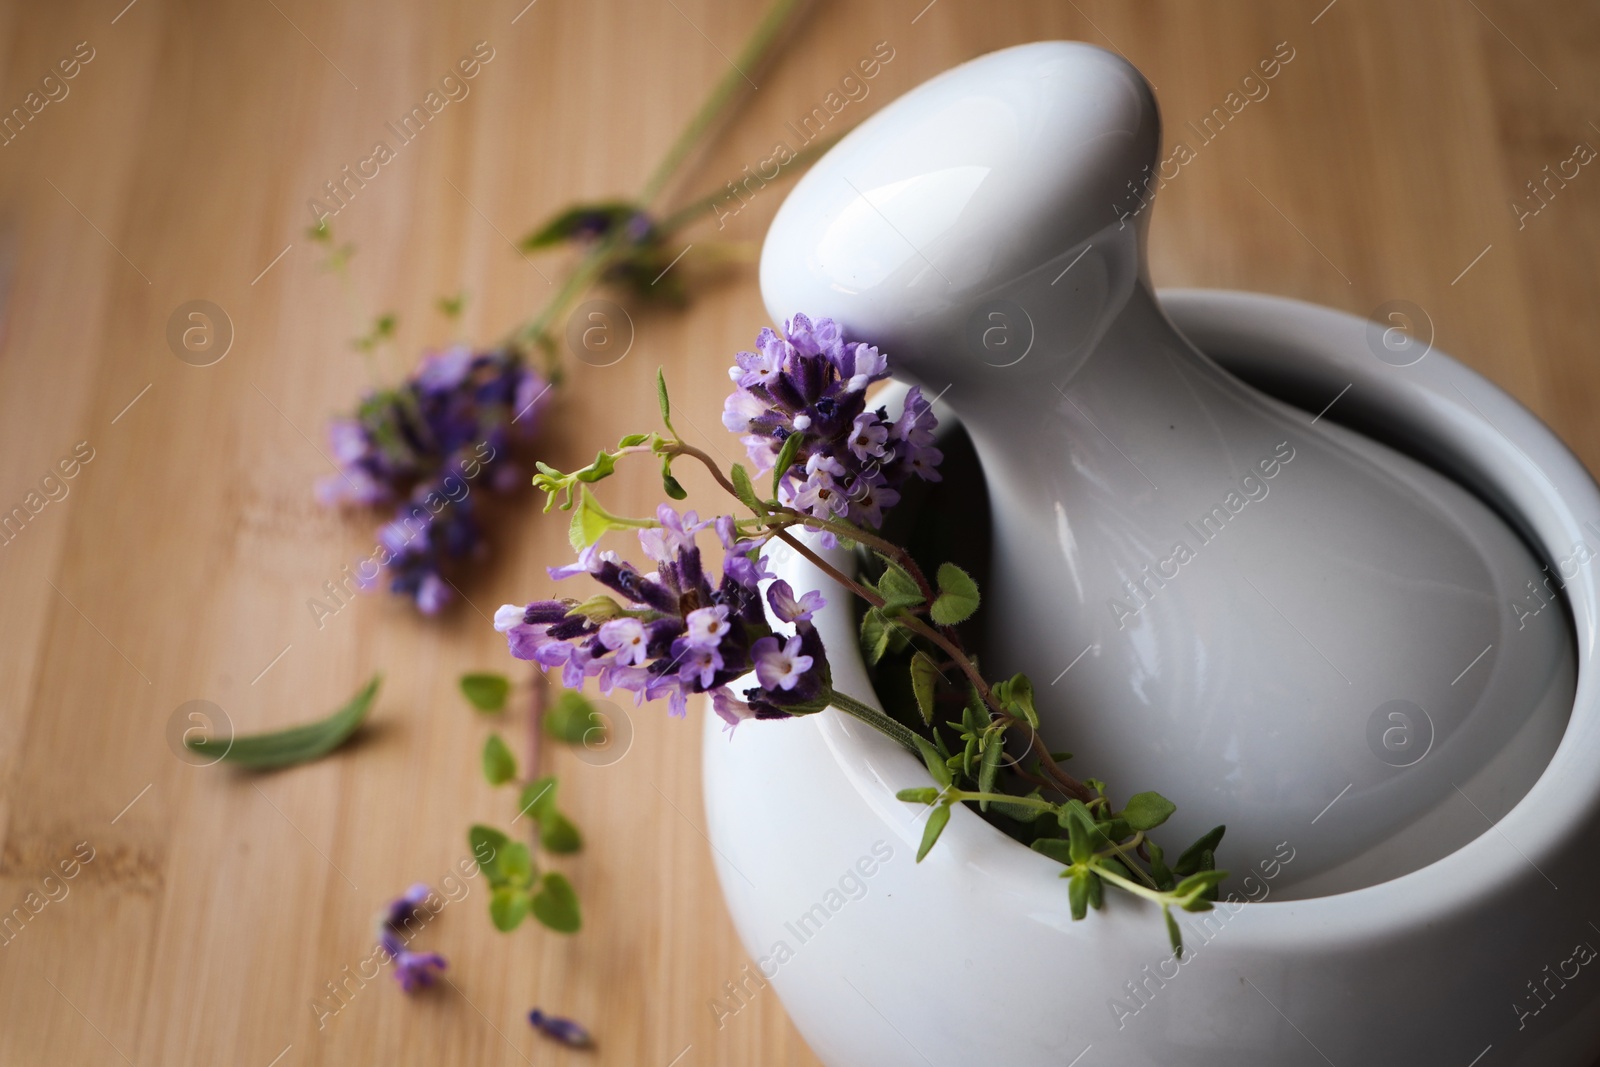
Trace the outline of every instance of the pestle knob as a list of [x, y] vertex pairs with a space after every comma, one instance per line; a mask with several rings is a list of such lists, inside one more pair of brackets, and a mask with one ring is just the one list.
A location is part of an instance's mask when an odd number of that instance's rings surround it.
[[994, 555], [985, 598], [985, 665], [995, 678], [1026, 670], [1035, 681], [1046, 739], [1077, 754], [1069, 769], [1110, 781], [1117, 799], [1158, 788], [1180, 807], [1163, 841], [1180, 847], [1219, 821], [1230, 827], [1219, 864], [1242, 872], [1289, 843], [1297, 859], [1273, 889], [1305, 895], [1356, 888], [1414, 871], [1483, 833], [1532, 786], [1559, 742], [1574, 692], [1573, 633], [1560, 607], [1530, 614], [1528, 587], [1546, 572], [1515, 534], [1475, 496], [1420, 463], [1331, 422], [1285, 406], [1232, 378], [1179, 336], [1161, 313], [1141, 258], [1160, 135], [1156, 104], [1146, 81], [1122, 59], [1082, 43], [1040, 42], [986, 55], [933, 79], [884, 108], [839, 143], [800, 180], [774, 219], [761, 258], [762, 293], [772, 315], [828, 316], [889, 354], [897, 373], [942, 396], [972, 437], [991, 498]]

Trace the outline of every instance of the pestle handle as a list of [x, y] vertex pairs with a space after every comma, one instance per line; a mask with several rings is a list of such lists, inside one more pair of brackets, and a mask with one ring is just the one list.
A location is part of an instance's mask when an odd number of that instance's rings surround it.
[[[971, 60], [889, 104], [841, 141], [801, 179], [776, 216], [763, 246], [761, 288], [770, 313], [779, 321], [797, 312], [836, 318], [849, 332], [885, 347], [910, 378], [939, 384], [972, 380], [995, 367], [1017, 366], [1028, 352], [1051, 351], [1049, 373], [1060, 374], [1059, 362], [1097, 335], [1141, 276], [1146, 195], [1140, 192], [1161, 146], [1159, 114], [1149, 85], [1136, 69], [1118, 56], [1082, 42], [1050, 41], [1017, 46]], [[1039, 358], [1007, 378], [1010, 386], [1042, 362]]]

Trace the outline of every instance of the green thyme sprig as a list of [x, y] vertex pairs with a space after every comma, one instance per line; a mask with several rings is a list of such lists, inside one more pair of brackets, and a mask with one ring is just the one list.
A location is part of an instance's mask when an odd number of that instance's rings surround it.
[[[563, 933], [575, 933], [582, 925], [580, 902], [568, 878], [557, 870], [540, 871], [536, 861], [536, 849], [554, 855], [569, 855], [582, 849], [582, 833], [557, 804], [557, 777], [549, 775], [537, 776], [537, 743], [526, 780], [519, 777], [517, 760], [499, 733], [488, 735], [481, 756], [484, 777], [491, 786], [518, 785], [518, 810], [513, 823], [529, 817], [533, 824], [532, 844], [516, 840], [499, 828], [477, 823], [468, 830], [468, 843], [490, 886], [489, 914], [495, 927], [505, 933], [517, 928], [529, 915], [550, 929]], [[584, 744], [603, 721], [580, 693], [565, 692], [548, 718], [535, 714], [529, 726], [538, 732], [543, 718], [547, 735], [575, 744]], [[459, 679], [463, 695], [477, 711], [494, 714], [504, 710], [511, 688], [510, 681], [501, 675], [473, 672]], [[578, 722], [587, 724], [583, 730], [575, 730]]]

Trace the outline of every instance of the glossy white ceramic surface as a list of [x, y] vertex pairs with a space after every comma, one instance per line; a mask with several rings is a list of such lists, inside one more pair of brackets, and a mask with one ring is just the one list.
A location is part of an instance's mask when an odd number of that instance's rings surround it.
[[[1563, 591], [1575, 637], [1577, 692], [1563, 739], [1535, 784], [1505, 816], [1439, 861], [1391, 881], [1331, 896], [1284, 899], [1323, 822], [1357, 823], [1366, 814], [1340, 801], [1316, 817], [1281, 811], [1264, 854], [1224, 846], [1234, 894], [1254, 901], [1184, 918], [1190, 952], [1182, 964], [1170, 959], [1156, 912], [1119, 896], [1086, 922], [1071, 923], [1057, 865], [1017, 845], [967, 810], [957, 810], [934, 853], [917, 866], [918, 810], [893, 799], [896, 789], [927, 783], [926, 770], [891, 742], [832, 709], [805, 721], [745, 724], [731, 738], [707, 715], [704, 750], [707, 821], [726, 900], [743, 939], [810, 1044], [830, 1067], [949, 1065], [1180, 1067], [1221, 1064], [1404, 1067], [1459, 1064], [1588, 1067], [1600, 1048], [1600, 918], [1589, 891], [1600, 866], [1600, 668], [1595, 645], [1600, 588], [1593, 564], [1573, 568]], [[1600, 548], [1600, 489], [1546, 427], [1492, 384], [1437, 351], [1402, 369], [1373, 358], [1371, 322], [1297, 302], [1238, 293], [1166, 293], [1164, 304], [1178, 328], [1224, 367], [1307, 409], [1283, 415], [1307, 424], [1326, 399], [1349, 384], [1337, 416], [1438, 467], [1507, 514], [1545, 560], [1569, 559], [1578, 543]], [[846, 601], [836, 594], [818, 622], [832, 654], [836, 685], [860, 693], [867, 686]], [[796, 588], [826, 587], [825, 578], [794, 558], [781, 567]], [[1424, 770], [1432, 754], [1399, 775]]]
[[[1148, 216], [1128, 194], [1155, 163], [1160, 140], [1156, 105], [1143, 78], [1120, 58], [1081, 43], [1045, 42], [995, 52], [943, 74], [892, 103], [842, 141], [800, 181], [775, 218], [762, 255], [762, 292], [772, 315], [828, 315], [889, 353], [897, 373], [942, 396], [973, 437], [993, 501], [995, 561], [986, 594], [987, 662], [998, 677], [1025, 670], [1046, 694], [1040, 703], [1046, 739], [1077, 754], [1072, 767], [1110, 782], [1119, 796], [1157, 787], [1179, 806], [1167, 840], [1179, 847], [1221, 822], [1237, 855], [1270, 856], [1285, 823], [1298, 825], [1299, 854], [1277, 889], [1305, 896], [1374, 884], [1418, 868], [1464, 845], [1526, 793], [1558, 745], [1574, 695], [1572, 637], [1562, 611], [1518, 608], [1546, 572], [1510, 528], [1473, 495], [1421, 464], [1325, 419], [1310, 420], [1224, 374], [1171, 327], [1151, 294], [1140, 257]], [[1336, 797], [1343, 818], [1316, 818]]]

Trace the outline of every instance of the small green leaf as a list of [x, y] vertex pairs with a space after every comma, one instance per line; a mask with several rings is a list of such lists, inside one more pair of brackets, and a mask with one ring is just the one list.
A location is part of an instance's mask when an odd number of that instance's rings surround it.
[[1169, 938], [1175, 957], [1181, 960], [1183, 953], [1182, 935], [1179, 927], [1175, 919], [1172, 915], [1169, 907], [1163, 905], [1162, 910], [1168, 932]]
[[732, 485], [739, 500], [752, 510], [758, 513], [764, 513], [766, 509], [754, 490], [752, 482], [748, 473], [742, 464], [734, 463], [730, 472]]
[[582, 846], [582, 837], [576, 826], [552, 805], [543, 810], [540, 820], [540, 843], [548, 852], [559, 854], [566, 854], [579, 851]]
[[523, 920], [529, 910], [529, 897], [526, 890], [508, 885], [503, 885], [493, 889], [490, 901], [490, 913], [493, 924], [499, 931], [508, 932], [515, 929]]
[[545, 732], [550, 736], [564, 743], [574, 745], [588, 744], [596, 746], [604, 744], [605, 722], [592, 704], [580, 693], [574, 690], [564, 690], [543, 718]]
[[568, 616], [581, 616], [595, 623], [603, 623], [626, 614], [626, 609], [611, 597], [603, 594], [598, 594], [589, 599], [573, 606], [567, 612]]
[[1069, 885], [1069, 899], [1071, 914], [1074, 921], [1085, 919], [1089, 905], [1090, 879], [1093, 877], [1086, 868], [1076, 867], [1071, 870]]
[[676, 500], [687, 499], [688, 493], [671, 473], [671, 455], [664, 455], [662, 459], [661, 473], [664, 491], [669, 498]]
[[462, 291], [452, 296], [442, 296], [436, 299], [436, 306], [441, 313], [451, 320], [459, 318], [464, 308], [466, 301], [466, 293]]
[[[1024, 823], [1033, 823], [1042, 820], [1054, 820], [1054, 812], [1026, 805], [1009, 803], [1005, 801], [992, 801], [990, 810], [1013, 820]], [[1028, 795], [1034, 799], [1042, 799], [1037, 789]]]
[[930, 804], [936, 801], [940, 791], [934, 787], [913, 787], [899, 790], [896, 795], [899, 800], [910, 803], [917, 803]]
[[884, 559], [885, 569], [876, 587], [884, 597], [886, 602], [881, 609], [887, 614], [921, 605], [924, 600], [919, 586], [906, 570], [892, 561]]
[[520, 815], [530, 816], [541, 821], [545, 811], [554, 807], [556, 793], [557, 779], [553, 776], [544, 776], [527, 784], [520, 793], [518, 810]]
[[872, 608], [863, 614], [860, 631], [862, 654], [870, 665], [877, 665], [889, 648], [892, 626], [878, 608]]
[[950, 818], [950, 807], [948, 803], [942, 803], [930, 811], [916, 858], [916, 862], [920, 863], [926, 856], [938, 839]]
[[1094, 850], [1097, 834], [1092, 817], [1083, 803], [1074, 799], [1067, 802], [1062, 808], [1060, 818], [1063, 824], [1069, 831], [1072, 861], [1076, 864], [1086, 863]]
[[618, 446], [618, 450], [628, 448], [635, 447], [644, 443], [651, 438], [651, 434], [628, 434], [620, 440]]
[[777, 455], [772, 476], [772, 497], [776, 500], [779, 496], [779, 487], [782, 477], [792, 465], [802, 443], [803, 433], [795, 432], [786, 437]]
[[1150, 873], [1158, 889], [1165, 891], [1172, 887], [1174, 880], [1173, 874], [1164, 861], [1164, 851], [1152, 841], [1146, 842], [1150, 860]]
[[491, 734], [486, 741], [482, 754], [483, 771], [486, 779], [492, 785], [501, 785], [516, 777], [516, 763], [508, 747], [498, 734]]
[[185, 738], [185, 746], [192, 751], [252, 769], [271, 769], [312, 761], [335, 750], [357, 730], [368, 713], [381, 681], [381, 674], [375, 676], [342, 707], [324, 719], [281, 731], [228, 738]]
[[1176, 810], [1176, 806], [1160, 794], [1152, 791], [1147, 791], [1135, 795], [1129, 799], [1121, 815], [1134, 831], [1149, 831], [1163, 824]]
[[592, 483], [600, 481], [614, 473], [616, 462], [615, 456], [604, 450], [597, 452], [596, 459], [589, 465], [572, 474], [579, 482]]
[[1034, 703], [1034, 692], [1031, 681], [1026, 674], [1015, 674], [1005, 685], [1006, 689], [1005, 700], [1013, 711], [1021, 714], [1031, 727], [1037, 730], [1041, 723]]
[[941, 676], [935, 661], [925, 653], [919, 650], [913, 656], [910, 662], [910, 673], [913, 692], [924, 723], [931, 726], [935, 707], [936, 684]]
[[578, 899], [571, 885], [564, 876], [556, 872], [549, 872], [544, 876], [541, 887], [532, 900], [531, 907], [534, 916], [548, 928], [565, 933], [574, 933], [581, 928], [581, 917]]
[[952, 625], [960, 622], [971, 616], [978, 608], [980, 601], [977, 583], [962, 569], [951, 563], [943, 563], [937, 571], [937, 583], [940, 593], [931, 607], [931, 614], [935, 622], [941, 625]]
[[533, 881], [534, 870], [531, 853], [527, 845], [520, 842], [508, 842], [501, 853], [499, 867], [501, 874], [509, 884], [525, 887]]
[[488, 878], [492, 886], [504, 883], [506, 879], [501, 867], [502, 859], [509, 841], [505, 834], [491, 827], [477, 823], [469, 829], [469, 846], [478, 865]]
[[1073, 862], [1070, 852], [1070, 846], [1067, 841], [1059, 838], [1041, 838], [1035, 840], [1030, 847], [1034, 850], [1061, 864], [1070, 866]]
[[[978, 778], [979, 791], [987, 793], [994, 791], [999, 769], [1005, 752], [1004, 738], [1002, 732], [991, 730], [984, 733], [982, 743], [982, 754]], [[983, 799], [980, 803], [980, 810], [989, 811], [990, 801]]]
[[556, 245], [573, 238], [580, 233], [593, 234], [595, 220], [600, 220], [602, 233], [610, 233], [613, 228], [633, 217], [639, 210], [636, 205], [625, 201], [599, 201], [574, 205], [558, 213], [538, 229], [522, 238], [519, 246], [525, 251], [535, 251]]
[[913, 735], [913, 740], [930, 774], [940, 787], [948, 788], [953, 782], [951, 772], [942, 755], [930, 742], [918, 735]]
[[1183, 879], [1172, 891], [1175, 896], [1184, 897], [1193, 897], [1193, 900], [1183, 903], [1184, 910], [1197, 911], [1210, 910], [1210, 901], [1205, 896], [1227, 879], [1228, 872], [1209, 869], [1198, 872]]
[[670, 421], [670, 401], [664, 375], [664, 370], [658, 366], [657, 381], [657, 390], [658, 404], [663, 423], [669, 432], [676, 436], [676, 432]]
[[464, 696], [477, 710], [485, 712], [497, 712], [504, 709], [510, 686], [509, 680], [503, 675], [492, 673], [469, 673], [461, 676], [459, 686]]
[[1172, 866], [1172, 872], [1181, 879], [1202, 869], [1205, 855], [1214, 852], [1224, 835], [1225, 826], [1217, 826], [1204, 835], [1181, 854], [1179, 858]]
[[580, 487], [569, 530], [569, 541], [574, 551], [581, 551], [596, 541], [613, 527], [612, 518], [598, 503], [586, 487]]
[[1103, 891], [1104, 883], [1099, 876], [1091, 872], [1088, 876], [1088, 905], [1095, 910], [1100, 910], [1103, 904]]

